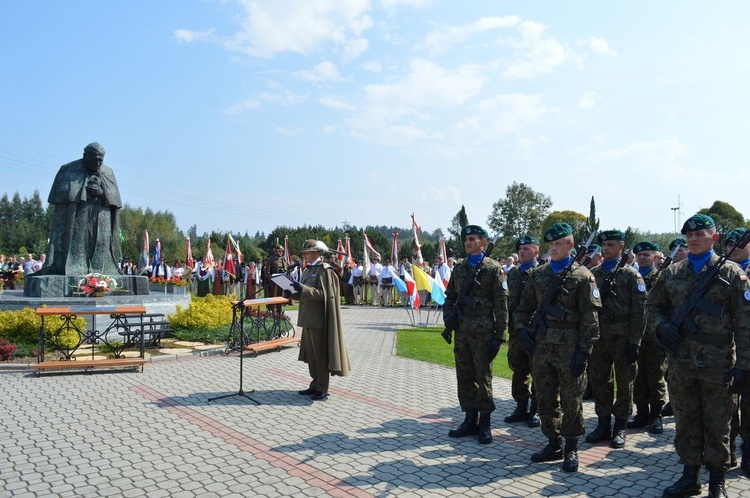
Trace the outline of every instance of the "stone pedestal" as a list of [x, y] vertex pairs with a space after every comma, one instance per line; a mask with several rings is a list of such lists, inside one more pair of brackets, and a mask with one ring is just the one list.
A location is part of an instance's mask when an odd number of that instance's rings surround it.
[[[47, 298], [58, 297], [70, 297], [79, 292], [78, 287], [78, 283], [82, 277], [58, 275], [48, 275], [36, 276], [32, 274], [25, 278], [23, 295], [26, 297], [43, 297]], [[122, 275], [117, 275], [113, 277], [117, 280], [118, 288], [111, 294], [116, 296], [139, 295], [149, 295], [149, 279], [144, 276]]]

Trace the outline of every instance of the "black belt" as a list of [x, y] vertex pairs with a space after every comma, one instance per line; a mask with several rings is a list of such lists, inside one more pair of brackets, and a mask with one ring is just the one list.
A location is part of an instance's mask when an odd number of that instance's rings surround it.
[[727, 335], [723, 334], [721, 335], [711, 334], [707, 334], [699, 332], [694, 333], [689, 333], [686, 337], [697, 342], [708, 345], [723, 345], [730, 346], [733, 341], [733, 337], [731, 334]]

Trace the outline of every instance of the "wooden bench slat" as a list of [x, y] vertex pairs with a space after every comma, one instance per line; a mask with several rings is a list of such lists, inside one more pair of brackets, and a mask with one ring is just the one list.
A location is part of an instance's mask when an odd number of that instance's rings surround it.
[[280, 348], [282, 346], [294, 343], [299, 343], [301, 338], [291, 337], [284, 338], [280, 338], [245, 346], [245, 350], [251, 352], [257, 352], [264, 351], [272, 349]]
[[119, 359], [93, 360], [54, 361], [44, 361], [35, 365], [35, 370], [60, 369], [90, 368], [97, 367], [127, 367], [144, 365], [148, 361], [143, 358], [121, 358]]

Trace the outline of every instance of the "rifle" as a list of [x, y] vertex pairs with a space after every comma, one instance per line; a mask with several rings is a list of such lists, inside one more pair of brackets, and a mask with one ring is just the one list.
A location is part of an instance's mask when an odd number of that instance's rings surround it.
[[596, 229], [586, 242], [581, 244], [576, 248], [577, 254], [565, 268], [557, 274], [555, 279], [552, 284], [548, 287], [544, 299], [537, 308], [533, 316], [529, 327], [532, 337], [540, 327], [546, 333], [547, 327], [543, 317], [548, 314], [558, 320], [563, 321], [565, 316], [565, 311], [551, 305], [561, 291], [567, 294], [569, 291], [563, 287], [564, 282], [573, 269], [573, 264], [578, 263], [584, 265], [593, 258], [590, 256], [586, 257], [588, 247], [592, 242], [597, 232]]
[[698, 328], [689, 315], [695, 307], [696, 308], [717, 317], [722, 317], [724, 313], [724, 308], [718, 305], [708, 302], [702, 298], [715, 280], [718, 280], [728, 287], [731, 284], [719, 276], [719, 272], [731, 255], [735, 250], [744, 248], [750, 241], [750, 229], [743, 234], [739, 241], [733, 246], [731, 250], [720, 257], [716, 264], [708, 268], [699, 279], [694, 289], [688, 297], [680, 306], [675, 313], [671, 321], [675, 325], [679, 328], [684, 323], [690, 332], [694, 334], [698, 332]]
[[[615, 285], [614, 279], [615, 280], [617, 272], [623, 268], [626, 265], [629, 258], [630, 249], [627, 249], [618, 262], [618, 263], [605, 277], [600, 290], [602, 302], [608, 296], [616, 297], [617, 295], [614, 289]], [[602, 315], [607, 318], [611, 318], [613, 316], [613, 312], [608, 307], [602, 306]]]
[[[478, 284], [477, 279], [478, 275], [481, 270], [481, 264], [484, 258], [489, 256], [492, 252], [499, 237], [499, 231], [485, 249], [482, 259], [469, 274], [467, 280], [464, 284], [458, 297], [454, 308], [454, 312], [458, 323], [463, 322], [463, 309], [468, 303], [470, 307], [476, 306], [476, 299], [468, 295], [476, 284]], [[448, 344], [451, 344], [452, 338], [452, 329], [446, 327], [441, 334], [441, 335]]]
[[660, 276], [663, 272], [673, 261], [674, 257], [681, 247], [681, 245], [677, 244], [674, 250], [670, 254], [664, 261], [657, 272], [656, 276], [655, 276], [653, 282], [657, 281]]

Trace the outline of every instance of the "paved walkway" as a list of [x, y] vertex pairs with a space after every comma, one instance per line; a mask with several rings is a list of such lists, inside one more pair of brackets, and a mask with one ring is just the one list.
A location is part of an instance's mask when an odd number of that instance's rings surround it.
[[[192, 357], [146, 364], [144, 373], [112, 372], [36, 376], [27, 372], [0, 372], [0, 496], [201, 496], [357, 496], [361, 497], [470, 496], [528, 497], [537, 496], [660, 496], [664, 487], [674, 482], [680, 471], [671, 442], [674, 430], [672, 419], [666, 419], [665, 433], [659, 436], [630, 431], [627, 446], [620, 450], [581, 444], [579, 473], [563, 473], [559, 464], [531, 463], [528, 457], [545, 443], [539, 430], [520, 425], [507, 426], [501, 419], [513, 409], [509, 380], [495, 378], [497, 410], [493, 422], [494, 443], [482, 447], [474, 438], [451, 439], [446, 432], [463, 418], [456, 401], [454, 370], [394, 356], [395, 329], [408, 324], [405, 310], [353, 307], [343, 311], [352, 366], [351, 376], [331, 379], [331, 398], [321, 403], [295, 393], [308, 385], [306, 364], [296, 361], [297, 348], [264, 354], [244, 361], [244, 387], [260, 405], [238, 396], [212, 402], [208, 398], [239, 391], [239, 361], [237, 356]], [[750, 496], [750, 482], [737, 468], [728, 474], [729, 496]], [[585, 403], [588, 431], [596, 424], [592, 403]]]

